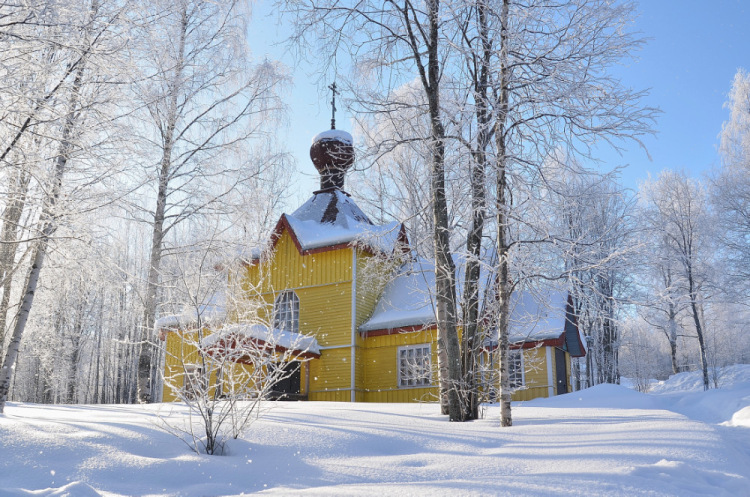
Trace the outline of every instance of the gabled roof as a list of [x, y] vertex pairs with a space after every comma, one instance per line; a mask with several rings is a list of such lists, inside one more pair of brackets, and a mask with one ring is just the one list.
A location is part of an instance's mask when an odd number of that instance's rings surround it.
[[[408, 241], [403, 223], [393, 222], [380, 226], [373, 224], [370, 220], [347, 194], [337, 189], [316, 192], [292, 214], [282, 214], [271, 236], [271, 248], [275, 246], [285, 229], [289, 232], [300, 254], [308, 254], [332, 248], [356, 245], [374, 252], [390, 255], [400, 246], [408, 246]], [[260, 254], [256, 251], [253, 255], [253, 261], [257, 261]]]
[[435, 325], [435, 313], [432, 301], [435, 285], [434, 265], [425, 259], [417, 258], [409, 261], [400, 267], [395, 277], [387, 283], [371, 317], [358, 328], [360, 332], [408, 327]]
[[509, 339], [510, 343], [524, 342], [529, 339], [544, 340], [559, 338], [565, 329], [566, 317], [567, 291], [523, 291], [513, 293], [510, 306], [510, 330]]
[[[387, 283], [371, 317], [359, 327], [359, 331], [368, 331], [398, 328], [415, 328], [435, 325], [435, 310], [433, 304], [433, 297], [435, 293], [435, 267], [433, 262], [423, 258], [415, 256], [401, 266], [393, 278]], [[456, 291], [459, 296], [463, 293], [464, 274], [463, 269], [465, 265], [463, 260], [460, 256], [454, 255], [454, 262], [456, 266]], [[487, 273], [486, 268], [481, 268], [479, 290], [480, 294], [484, 294], [487, 284]]]
[[[514, 292], [511, 297], [510, 334], [509, 341], [517, 347], [528, 346], [541, 343], [566, 349], [574, 357], [585, 356], [585, 348], [579, 332], [568, 292], [563, 290], [531, 291]], [[435, 291], [434, 263], [421, 258], [415, 258], [402, 265], [392, 280], [387, 283], [371, 317], [359, 327], [359, 332], [411, 331], [423, 328], [435, 327], [436, 315], [432, 297]], [[486, 345], [492, 347], [497, 345], [496, 331], [494, 338], [490, 337]]]
[[577, 324], [577, 319], [573, 311], [572, 299], [566, 290], [545, 289], [545, 290], [513, 292], [511, 302], [509, 343], [514, 344], [542, 343], [562, 348], [569, 352], [571, 356], [576, 357], [584, 356], [586, 352]]

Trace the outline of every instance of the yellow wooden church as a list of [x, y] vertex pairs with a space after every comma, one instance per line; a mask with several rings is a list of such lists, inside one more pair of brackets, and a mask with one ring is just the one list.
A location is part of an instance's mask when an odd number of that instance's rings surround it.
[[[431, 297], [434, 286], [434, 268], [430, 262], [412, 255], [405, 227], [399, 222], [376, 226], [344, 190], [344, 174], [354, 161], [351, 135], [334, 129], [315, 136], [310, 155], [321, 176], [321, 188], [292, 214], [282, 214], [266, 247], [247, 258], [232, 287], [240, 289], [241, 296], [217, 319], [203, 324], [208, 328], [229, 327], [258, 343], [274, 335], [274, 349], [295, 348], [288, 376], [274, 388], [291, 399], [352, 402], [408, 402], [437, 400], [437, 334]], [[571, 358], [586, 354], [565, 292], [551, 292], [542, 297], [524, 294], [515, 297], [512, 320], [511, 381], [515, 389], [513, 400], [526, 400], [569, 392], [571, 383]], [[165, 376], [173, 378], [183, 375], [186, 388], [191, 369], [186, 366], [185, 321], [166, 316], [157, 322], [166, 349]], [[487, 398], [492, 401], [498, 380], [493, 340], [487, 340], [483, 357], [483, 379]], [[164, 387], [163, 401], [176, 400], [174, 390]], [[243, 307], [257, 315], [249, 318]]]

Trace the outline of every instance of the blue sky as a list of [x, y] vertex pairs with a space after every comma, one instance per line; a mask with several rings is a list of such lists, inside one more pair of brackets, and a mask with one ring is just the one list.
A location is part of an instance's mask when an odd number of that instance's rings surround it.
[[658, 135], [645, 141], [652, 161], [634, 144], [621, 158], [614, 154], [606, 154], [607, 162], [612, 165], [628, 165], [622, 176], [626, 186], [636, 187], [638, 181], [667, 168], [682, 169], [693, 175], [701, 175], [718, 165], [718, 137], [722, 124], [728, 117], [728, 110], [723, 108], [734, 76], [738, 68], [750, 69], [750, 2], [744, 0], [678, 1], [640, 1], [640, 16], [636, 21], [636, 28], [649, 40], [638, 54], [639, 60], [615, 72], [632, 88], [650, 88], [650, 95], [645, 103], [663, 110], [655, 126]]
[[[635, 189], [639, 181], [666, 168], [682, 169], [695, 176], [702, 175], [718, 165], [717, 145], [719, 131], [729, 112], [723, 108], [733, 77], [739, 67], [750, 69], [750, 0], [643, 0], [639, 6], [640, 15], [635, 22], [635, 28], [648, 41], [636, 55], [637, 60], [613, 69], [613, 73], [633, 89], [651, 89], [646, 105], [660, 108], [662, 112], [655, 126], [656, 136], [644, 140], [652, 159], [636, 144], [628, 144], [623, 156], [603, 148], [600, 152], [605, 169], [626, 165], [622, 175], [624, 185]], [[314, 66], [302, 63], [293, 69], [294, 85], [287, 100], [291, 108], [288, 128], [283, 130], [288, 146], [296, 158], [299, 175], [296, 187], [298, 199], [305, 199], [317, 185], [317, 174], [309, 160], [308, 151], [312, 136], [329, 127], [330, 118], [329, 93], [319, 93]], [[266, 55], [292, 65], [294, 60], [278, 45], [288, 33], [286, 27], [277, 25], [274, 17], [266, 17], [271, 9], [267, 0], [259, 0], [250, 29], [250, 41], [257, 58]], [[337, 119], [340, 128], [346, 128], [346, 115], [339, 111]], [[290, 204], [298, 204], [293, 197]]]

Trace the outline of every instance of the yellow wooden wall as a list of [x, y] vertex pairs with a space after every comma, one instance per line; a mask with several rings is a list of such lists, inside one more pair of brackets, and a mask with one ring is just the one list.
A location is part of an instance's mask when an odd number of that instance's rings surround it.
[[[524, 381], [525, 381], [524, 388], [516, 390], [512, 395], [512, 401], [527, 401], [536, 398], [549, 396], [549, 387], [553, 387], [553, 393], [556, 394], [555, 361], [555, 355], [554, 348], [548, 347], [535, 347], [537, 348], [523, 349]], [[550, 348], [550, 353], [552, 373], [552, 384], [548, 380], [547, 349]], [[570, 377], [570, 358], [568, 352], [565, 353], [568, 379]], [[495, 388], [499, 392], [499, 370], [497, 374], [494, 378]], [[497, 356], [494, 362], [497, 365]], [[570, 383], [568, 383], [569, 387], [570, 392]]]
[[[400, 262], [398, 258], [387, 259], [358, 250], [357, 255], [356, 286], [356, 313], [355, 322], [356, 330], [364, 322], [371, 317], [380, 296], [386, 284], [393, 275], [393, 271]], [[356, 401], [361, 402], [366, 400], [368, 388], [367, 377], [368, 365], [365, 348], [369, 345], [358, 331], [356, 337]]]
[[[294, 290], [300, 301], [300, 333], [315, 336], [321, 348], [321, 357], [310, 361], [302, 370], [301, 388], [310, 400], [351, 401], [351, 390], [352, 352], [355, 360], [355, 401], [391, 402], [436, 401], [438, 392], [436, 330], [430, 330], [373, 337], [364, 337], [356, 331], [352, 345], [352, 324], [357, 327], [370, 317], [390, 273], [399, 260], [386, 260], [352, 247], [344, 247], [301, 256], [288, 232], [284, 230], [276, 244], [272, 257], [261, 263], [248, 266], [240, 277], [243, 297], [230, 314], [234, 319], [258, 318], [270, 323], [274, 299], [279, 293], [289, 289]], [[400, 346], [430, 343], [432, 348], [433, 386], [426, 388], [398, 388], [397, 350]], [[513, 393], [513, 400], [523, 400], [548, 395], [547, 369], [545, 347], [524, 350], [526, 388]], [[167, 359], [165, 370], [168, 374], [182, 374], [181, 358], [186, 358], [190, 351], [180, 349], [177, 333], [169, 333], [167, 340]], [[352, 321], [352, 294], [355, 290], [356, 313]], [[174, 400], [174, 396], [165, 389], [164, 401]], [[357, 283], [353, 289], [352, 281], [356, 270]], [[352, 266], [356, 249], [356, 269]], [[552, 353], [553, 371], [555, 357]]]
[[[540, 387], [548, 387], [548, 378], [546, 354], [547, 347], [537, 347], [523, 350], [523, 358], [525, 386], [529, 388]], [[551, 358], [554, 360], [554, 351]], [[554, 363], [552, 371], [554, 372]]]
[[182, 340], [182, 332], [175, 331], [167, 333], [165, 347], [166, 351], [164, 375], [165, 379], [162, 394], [162, 398], [164, 402], [173, 402], [178, 400], [173, 389], [181, 387], [184, 383], [185, 365], [198, 363], [198, 355], [194, 344], [194, 332], [188, 340]]
[[309, 383], [303, 368], [302, 385], [309, 384], [308, 399], [315, 400], [349, 401], [351, 397], [352, 311], [353, 248], [345, 247], [304, 255], [300, 254], [289, 233], [285, 229], [276, 244], [272, 257], [263, 263], [249, 266], [242, 287], [249, 302], [262, 301], [264, 305], [248, 304], [249, 309], [262, 308], [265, 315], [258, 316], [271, 324], [273, 304], [277, 295], [284, 290], [294, 290], [300, 301], [299, 330], [301, 334], [315, 336], [321, 350], [321, 357], [309, 362]]
[[[185, 367], [194, 365], [200, 366], [201, 361], [195, 346], [195, 333], [188, 333], [188, 339], [184, 339], [185, 333], [180, 331], [173, 331], [168, 333], [165, 342], [166, 355], [164, 375], [168, 379], [163, 386], [163, 402], [174, 402], [178, 400], [174, 388], [180, 389], [184, 384]], [[216, 375], [219, 367], [232, 369], [223, 373], [234, 375], [236, 382], [236, 386], [252, 386], [253, 366], [239, 363], [234, 363], [227, 361], [220, 364], [209, 359], [206, 365], [213, 368], [209, 376], [209, 395], [213, 395], [217, 379]], [[310, 360], [301, 360], [301, 384], [300, 395], [307, 395], [307, 378], [309, 374]], [[209, 335], [212, 331], [204, 330], [205, 336]]]
[[[524, 381], [525, 380], [524, 388], [515, 391], [512, 396], [512, 401], [521, 401], [530, 400], [534, 398], [549, 396], [549, 390], [547, 356], [547, 347], [537, 347], [529, 349], [523, 349]], [[554, 374], [554, 351], [552, 351], [552, 370]]]
[[315, 286], [345, 281], [352, 281], [352, 265], [351, 248], [347, 247], [341, 249], [331, 250], [305, 255], [299, 253], [288, 231], [284, 230], [276, 244], [272, 258], [264, 264], [263, 281], [251, 280], [256, 284], [261, 283], [261, 292], [278, 291], [288, 288], [295, 288]]
[[[363, 400], [369, 402], [401, 402], [436, 401], [438, 393], [437, 382], [437, 332], [433, 330], [425, 330], [417, 332], [401, 333], [365, 338], [362, 357], [364, 369], [364, 391]], [[402, 346], [424, 344], [431, 344], [432, 361], [433, 371], [432, 387], [420, 387], [398, 388], [398, 348]]]
[[[178, 400], [174, 390], [182, 388], [184, 384], [185, 366], [202, 366], [200, 356], [195, 345], [199, 339], [196, 332], [189, 332], [173, 331], [166, 334], [165, 347], [166, 352], [164, 374], [165, 379], [162, 392], [162, 402], [173, 402]], [[216, 370], [211, 370], [207, 385], [212, 386], [208, 395], [213, 395], [213, 387], [216, 382]], [[212, 332], [208, 329], [203, 329], [203, 336], [208, 336]], [[210, 367], [211, 363], [206, 365]]]

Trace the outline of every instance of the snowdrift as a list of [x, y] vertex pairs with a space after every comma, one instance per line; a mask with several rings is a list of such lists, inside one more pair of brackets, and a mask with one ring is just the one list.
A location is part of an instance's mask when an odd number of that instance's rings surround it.
[[434, 404], [277, 403], [272, 406], [243, 439], [230, 441], [228, 456], [201, 456], [158, 427], [160, 421], [185, 419], [186, 411], [183, 405], [117, 406], [50, 406], [10, 403], [0, 421], [0, 496], [230, 496], [260, 492], [285, 495], [583, 495], [735, 496], [750, 495], [750, 365], [725, 369], [723, 388], [706, 392], [695, 388], [692, 373], [677, 376], [654, 387], [654, 394], [642, 394], [617, 385], [604, 385], [558, 397], [514, 404], [514, 427], [500, 429], [498, 406], [487, 406], [484, 419], [470, 423], [449, 423]]

